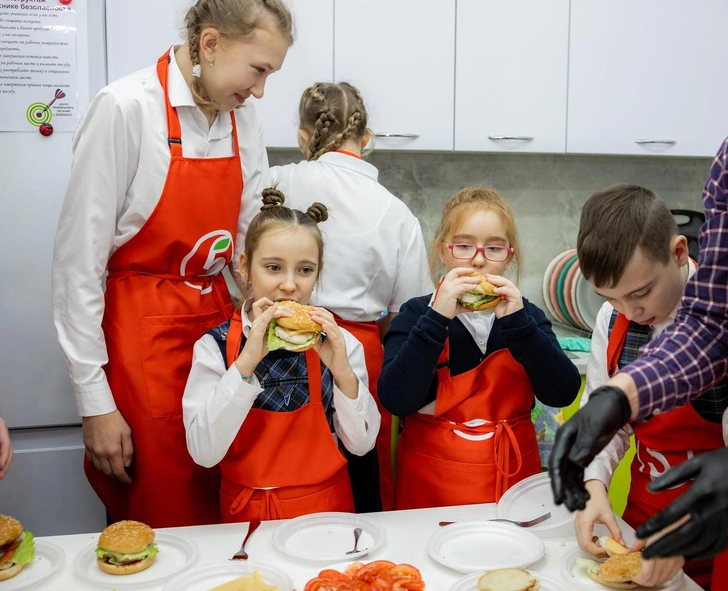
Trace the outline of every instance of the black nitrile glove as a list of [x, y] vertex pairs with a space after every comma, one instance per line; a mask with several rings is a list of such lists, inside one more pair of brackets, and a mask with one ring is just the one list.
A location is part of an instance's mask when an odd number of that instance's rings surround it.
[[598, 453], [606, 446], [619, 429], [627, 423], [631, 416], [630, 404], [626, 395], [621, 389], [610, 386], [603, 386], [593, 391], [587, 404], [562, 426], [557, 431], [549, 462], [552, 489], [556, 504], [564, 503], [570, 511], [583, 510], [589, 497], [583, 482], [584, 470]]
[[693, 458], [675, 467], [648, 485], [648, 490], [658, 492], [681, 484], [691, 479], [696, 479], [688, 490], [667, 507], [649, 519], [637, 529], [637, 536], [644, 539], [662, 530], [686, 515], [692, 516], [689, 521], [643, 549], [644, 558], [654, 558], [681, 555], [688, 559], [706, 559], [716, 555], [728, 546], [728, 448], [722, 448]]

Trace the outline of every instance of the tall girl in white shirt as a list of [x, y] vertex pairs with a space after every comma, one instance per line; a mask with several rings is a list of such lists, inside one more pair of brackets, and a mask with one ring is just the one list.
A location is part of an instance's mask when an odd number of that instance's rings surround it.
[[260, 193], [268, 173], [261, 126], [252, 104], [243, 106], [249, 96], [262, 97], [267, 76], [281, 67], [291, 41], [291, 15], [282, 0], [198, 0], [186, 15], [187, 42], [168, 50], [155, 65], [110, 84], [95, 97], [74, 139], [73, 167], [57, 231], [53, 267], [53, 317], [73, 384], [86, 448], [85, 473], [113, 520], [138, 519], [156, 528], [217, 522], [219, 475], [196, 465], [186, 451], [181, 398], [191, 362], [192, 344], [207, 330], [229, 317], [233, 306], [220, 270], [233, 260], [233, 239], [244, 236], [253, 196]]
[[337, 438], [352, 454], [361, 455], [373, 448], [380, 420], [376, 405], [367, 388], [367, 375], [361, 343], [337, 325], [331, 311], [315, 307], [310, 317], [322, 325], [327, 338], [302, 353], [280, 350], [269, 352], [266, 345], [269, 325], [272, 319], [293, 315], [291, 310], [274, 302], [288, 299], [306, 305], [323, 266], [323, 239], [316, 223], [327, 219], [326, 207], [315, 202], [305, 213], [283, 207], [284, 195], [273, 188], [263, 191], [263, 208], [250, 224], [240, 262], [240, 273], [249, 280], [248, 301], [226, 322], [202, 337], [195, 345], [192, 367], [183, 400], [188, 449], [195, 461], [205, 466], [220, 465], [222, 477], [220, 497], [222, 521], [290, 518], [314, 512], [353, 511], [353, 499], [344, 456], [338, 451]]
[[[399, 312], [400, 306], [411, 298], [431, 291], [432, 287], [427, 274], [427, 256], [419, 222], [406, 205], [378, 182], [378, 170], [362, 159], [362, 151], [372, 135], [367, 128], [367, 113], [360, 92], [348, 83], [316, 83], [303, 93], [299, 109], [299, 146], [308, 161], [271, 168], [271, 178], [287, 196], [293, 207], [303, 207], [312, 194], [329, 208], [330, 218], [324, 230], [327, 241], [327, 264], [311, 300], [332, 311], [340, 320], [340, 324], [352, 332], [364, 345], [371, 390], [376, 399], [376, 386], [382, 363], [381, 333], [375, 322], [384, 310], [388, 312], [387, 323]], [[349, 457], [349, 469], [352, 480], [357, 511], [365, 512], [391, 508], [393, 496], [390, 444], [391, 440], [391, 416], [380, 406], [382, 425], [375, 451], [364, 458]], [[381, 479], [381, 501], [377, 475], [377, 468]]]

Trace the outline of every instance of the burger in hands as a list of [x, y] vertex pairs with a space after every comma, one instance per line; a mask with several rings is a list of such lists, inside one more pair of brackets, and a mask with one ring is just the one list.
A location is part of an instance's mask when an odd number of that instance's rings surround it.
[[323, 327], [311, 318], [310, 313], [315, 307], [301, 304], [294, 301], [285, 300], [277, 303], [280, 307], [285, 307], [293, 311], [293, 316], [283, 317], [271, 320], [268, 326], [267, 348], [270, 352], [279, 349], [300, 352], [312, 348], [320, 339]]
[[101, 570], [112, 575], [127, 575], [142, 571], [149, 567], [153, 563], [158, 552], [157, 546], [154, 542], [155, 532], [148, 526], [141, 522], [125, 520], [110, 525], [101, 533], [96, 551], [98, 565]]
[[19, 573], [26, 564], [32, 561], [35, 555], [35, 546], [32, 533], [25, 530], [18, 520], [6, 515], [0, 515], [0, 581], [12, 578]]
[[470, 277], [475, 277], [480, 279], [480, 283], [474, 288], [468, 291], [458, 299], [458, 303], [468, 310], [475, 311], [480, 311], [493, 308], [501, 301], [502, 297], [494, 292], [496, 286], [488, 282], [482, 274], [475, 272], [463, 276]]

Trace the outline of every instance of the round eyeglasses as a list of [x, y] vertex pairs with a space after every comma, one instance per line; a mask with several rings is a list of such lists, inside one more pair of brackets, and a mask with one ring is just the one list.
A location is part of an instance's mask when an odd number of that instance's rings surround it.
[[505, 262], [514, 251], [513, 247], [507, 247], [496, 245], [477, 246], [471, 243], [461, 243], [451, 244], [443, 243], [451, 251], [453, 258], [461, 260], [472, 260], [481, 251], [485, 259], [494, 262]]

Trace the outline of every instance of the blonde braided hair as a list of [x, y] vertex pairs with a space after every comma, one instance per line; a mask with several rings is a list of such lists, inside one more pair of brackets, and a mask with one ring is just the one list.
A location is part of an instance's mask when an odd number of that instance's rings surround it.
[[363, 139], [367, 131], [367, 113], [360, 92], [353, 86], [345, 82], [339, 83], [316, 83], [304, 91], [299, 105], [299, 127], [309, 133], [309, 139], [302, 147], [306, 160], [316, 160], [324, 153], [336, 150], [349, 139]]
[[[184, 20], [190, 57], [193, 67], [200, 64], [200, 38], [203, 31], [209, 28], [215, 28], [224, 39], [236, 41], [250, 38], [254, 32], [258, 28], [264, 15], [269, 15], [273, 17], [279, 31], [291, 46], [293, 42], [293, 24], [291, 14], [283, 0], [198, 0], [187, 12]], [[204, 111], [218, 111], [217, 104], [212, 101], [206, 91], [201, 77], [193, 77], [191, 91], [196, 104]]]

